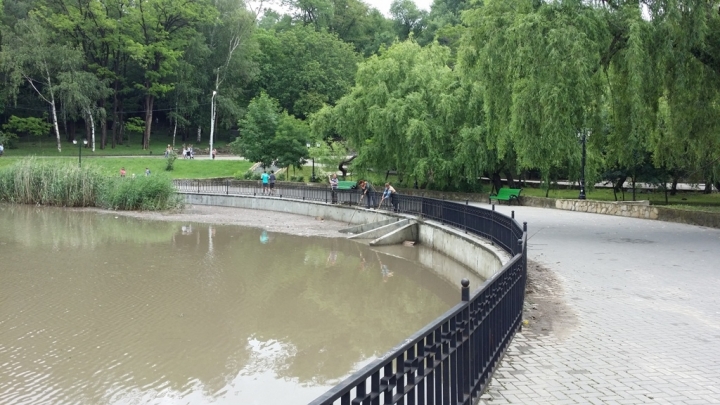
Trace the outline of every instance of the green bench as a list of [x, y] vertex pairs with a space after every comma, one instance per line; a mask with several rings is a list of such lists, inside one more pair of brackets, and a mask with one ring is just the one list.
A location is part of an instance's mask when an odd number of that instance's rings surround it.
[[340, 190], [350, 190], [356, 187], [356, 182], [354, 181], [338, 181], [338, 185], [337, 189]]
[[519, 197], [522, 189], [500, 188], [497, 194], [491, 195], [489, 197], [489, 201], [492, 205], [492, 200], [504, 201], [508, 201], [509, 204], [514, 200], [518, 201], [519, 205]]

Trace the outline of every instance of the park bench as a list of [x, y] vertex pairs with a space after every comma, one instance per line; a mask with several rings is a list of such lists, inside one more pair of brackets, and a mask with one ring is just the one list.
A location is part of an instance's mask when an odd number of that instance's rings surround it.
[[509, 204], [514, 200], [518, 201], [519, 205], [519, 196], [522, 189], [500, 188], [497, 194], [493, 194], [489, 196], [490, 203], [492, 203], [492, 200], [504, 201], [508, 201]]
[[355, 189], [356, 187], [356, 182], [354, 181], [338, 181], [338, 185], [337, 189], [340, 190], [348, 190]]

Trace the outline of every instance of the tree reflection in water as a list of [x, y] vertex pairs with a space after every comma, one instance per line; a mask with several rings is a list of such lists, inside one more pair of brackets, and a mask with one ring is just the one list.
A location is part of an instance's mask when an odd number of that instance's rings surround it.
[[[143, 398], [165, 394], [205, 403], [247, 394], [246, 377], [260, 372], [286, 384], [289, 380], [299, 387], [333, 384], [366, 361], [378, 356], [458, 302], [458, 288], [417, 263], [375, 251], [359, 243], [342, 239], [316, 238], [271, 233], [258, 229], [198, 224], [182, 224], [150, 222], [77, 211], [13, 208], [12, 216], [4, 206], [0, 215], [0, 235], [0, 257], [18, 257], [2, 266], [0, 321], [5, 331], [0, 337], [0, 364], [8, 364], [0, 372], [0, 380], [21, 381], [4, 392], [0, 386], [0, 402], [8, 402], [9, 395], [29, 395], [54, 387], [58, 403], [84, 401], [91, 403], [122, 403], [128, 395]], [[23, 336], [34, 335], [32, 343]], [[73, 247], [54, 250], [51, 246]]]

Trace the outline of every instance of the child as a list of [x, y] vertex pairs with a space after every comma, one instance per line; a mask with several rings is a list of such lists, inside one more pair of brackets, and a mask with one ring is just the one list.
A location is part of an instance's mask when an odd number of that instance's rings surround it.
[[120, 170], [120, 177], [126, 177], [126, 171], [124, 167], [123, 166]]
[[145, 171], [145, 175], [148, 176], [152, 173], [151, 172], [150, 169], [146, 167]]

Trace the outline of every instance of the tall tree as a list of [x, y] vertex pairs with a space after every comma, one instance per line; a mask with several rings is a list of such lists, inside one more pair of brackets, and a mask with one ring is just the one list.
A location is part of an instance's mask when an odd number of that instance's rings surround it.
[[317, 32], [311, 27], [300, 26], [287, 31], [278, 32], [258, 30], [256, 34], [260, 49], [258, 60], [260, 71], [255, 83], [256, 94], [262, 89], [272, 97], [278, 100], [281, 106], [296, 117], [303, 118], [322, 107], [324, 103], [333, 104], [350, 89], [359, 58], [350, 44], [345, 43], [332, 34], [324, 32]]
[[3, 36], [4, 42], [0, 56], [0, 61], [8, 76], [13, 98], [17, 96], [18, 92], [24, 83], [28, 86], [49, 106], [56, 138], [58, 151], [62, 149], [58, 122], [56, 93], [57, 77], [59, 73], [70, 70], [82, 64], [82, 55], [78, 50], [57, 41], [49, 30], [42, 25], [36, 14], [31, 13], [29, 17], [19, 21], [15, 24], [14, 31]]
[[326, 107], [313, 117], [313, 127], [315, 132], [340, 134], [359, 155], [353, 163], [356, 168], [380, 170], [396, 170], [406, 177], [412, 176], [421, 183], [440, 188], [459, 184], [460, 180], [456, 175], [454, 164], [457, 136], [462, 119], [457, 112], [461, 110], [458, 78], [448, 65], [449, 49], [436, 44], [423, 48], [413, 41], [394, 44], [387, 51], [360, 64], [355, 85], [349, 94], [342, 98], [334, 108]]
[[205, 0], [191, 0], [181, 3], [170, 0], [147, 0], [133, 3], [133, 7], [128, 9], [129, 26], [131, 30], [131, 36], [127, 44], [127, 51], [131, 58], [141, 67], [144, 72], [142, 82], [136, 84], [144, 92], [145, 128], [143, 136], [143, 149], [149, 148], [150, 138], [153, 119], [153, 110], [155, 99], [164, 95], [172, 89], [173, 85], [171, 80], [172, 74], [188, 43], [197, 33], [197, 24], [212, 19], [217, 11]]

